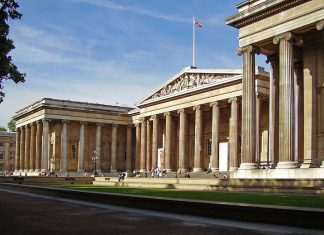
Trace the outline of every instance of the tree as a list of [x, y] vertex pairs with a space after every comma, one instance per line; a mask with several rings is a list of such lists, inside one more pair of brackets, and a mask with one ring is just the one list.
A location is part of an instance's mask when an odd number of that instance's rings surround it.
[[7, 131], [5, 127], [0, 126], [0, 131]]
[[14, 132], [16, 128], [16, 126], [15, 121], [12, 119], [8, 122], [7, 126], [8, 130]]
[[26, 74], [18, 72], [18, 67], [12, 62], [12, 58], [8, 53], [15, 48], [12, 40], [8, 36], [10, 28], [7, 21], [12, 20], [20, 19], [23, 15], [15, 9], [19, 8], [19, 4], [14, 1], [16, 0], [0, 0], [0, 103], [2, 102], [5, 95], [3, 91], [3, 87], [2, 83], [6, 80], [11, 80], [15, 82], [15, 83], [24, 82]]

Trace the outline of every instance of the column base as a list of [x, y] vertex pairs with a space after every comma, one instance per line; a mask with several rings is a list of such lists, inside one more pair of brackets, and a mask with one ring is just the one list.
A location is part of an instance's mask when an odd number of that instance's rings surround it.
[[111, 168], [110, 173], [117, 173], [117, 170], [116, 169], [112, 169]]
[[319, 166], [320, 165], [316, 162], [318, 161], [312, 160], [305, 160], [300, 167], [301, 168], [315, 168]]
[[219, 172], [219, 168], [211, 168], [212, 172]]
[[255, 163], [241, 163], [240, 167], [238, 168], [241, 170], [247, 170], [256, 169], [257, 168]]
[[172, 169], [163, 169], [167, 172], [172, 172]]
[[203, 172], [205, 170], [202, 168], [193, 168], [193, 172]]
[[177, 172], [177, 173], [181, 174], [186, 173], [190, 170], [186, 169], [183, 169], [182, 167], [181, 172], [179, 168]]
[[294, 162], [290, 161], [286, 161], [282, 162], [278, 162], [276, 169], [288, 169], [297, 168], [296, 164]]
[[238, 169], [238, 167], [230, 167], [229, 171], [237, 171]]
[[79, 169], [78, 168], [77, 173], [84, 173], [85, 172], [84, 169]]
[[144, 173], [148, 171], [146, 169], [142, 169], [138, 171], [141, 173]]
[[324, 168], [324, 161], [323, 159], [321, 166], [319, 167]]
[[238, 168], [241, 170], [248, 170], [257, 169], [257, 167], [255, 163], [241, 163], [240, 167]]

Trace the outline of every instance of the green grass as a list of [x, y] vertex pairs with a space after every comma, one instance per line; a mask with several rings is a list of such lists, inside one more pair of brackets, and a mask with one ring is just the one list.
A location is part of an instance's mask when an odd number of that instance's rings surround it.
[[266, 194], [260, 193], [256, 194], [250, 193], [224, 192], [196, 191], [187, 191], [172, 189], [154, 189], [132, 188], [126, 188], [102, 186], [84, 185], [64, 185], [60, 186], [52, 186], [57, 188], [72, 189], [76, 190], [101, 192], [125, 194], [130, 195], [161, 197], [183, 199], [189, 199], [210, 201], [227, 202], [245, 203], [269, 205], [288, 206], [307, 207], [320, 208], [324, 208], [324, 196], [320, 195], [303, 195], [281, 194]]

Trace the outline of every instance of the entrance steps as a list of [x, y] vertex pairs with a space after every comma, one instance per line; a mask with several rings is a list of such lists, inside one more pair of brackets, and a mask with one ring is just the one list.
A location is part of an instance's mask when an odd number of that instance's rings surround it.
[[169, 189], [192, 190], [222, 191], [225, 192], [245, 192], [268, 193], [289, 193], [312, 194], [324, 194], [324, 180], [311, 180], [307, 179], [303, 180], [285, 179], [258, 180], [244, 179], [212, 179], [190, 178], [152, 178], [132, 177], [128, 177], [119, 183], [117, 177], [96, 177], [92, 185], [101, 186], [128, 187], [133, 188], [160, 188]]
[[35, 176], [19, 177], [14, 176], [10, 177], [0, 177], [0, 182], [3, 183], [23, 184], [34, 185], [58, 185], [77, 184], [91, 184], [94, 179], [95, 178], [89, 177], [65, 177], [45, 176]]

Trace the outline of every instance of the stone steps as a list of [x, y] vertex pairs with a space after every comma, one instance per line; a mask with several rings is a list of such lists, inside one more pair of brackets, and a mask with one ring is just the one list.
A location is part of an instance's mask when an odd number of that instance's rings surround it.
[[248, 180], [226, 179], [201, 179], [169, 178], [143, 178], [127, 177], [123, 182], [118, 182], [118, 179], [114, 177], [96, 177], [92, 185], [102, 186], [106, 186], [142, 188], [160, 188], [171, 189], [194, 190], [222, 191], [225, 192], [249, 192], [272, 193], [289, 193], [312, 194], [324, 194], [324, 180]]

